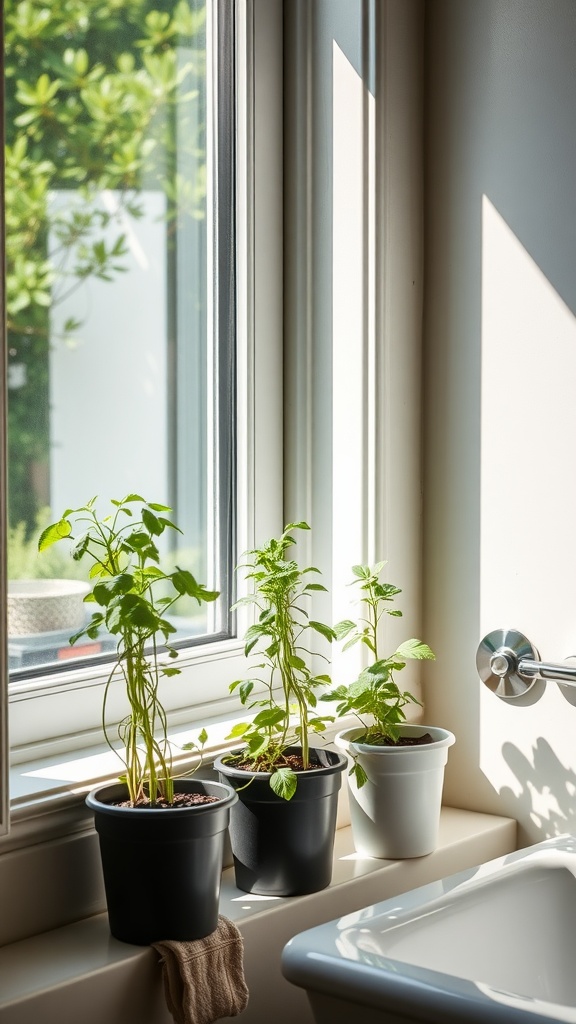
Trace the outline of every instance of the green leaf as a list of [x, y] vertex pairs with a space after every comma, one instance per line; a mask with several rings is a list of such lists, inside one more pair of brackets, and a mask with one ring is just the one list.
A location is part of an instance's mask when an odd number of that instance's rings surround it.
[[104, 606], [109, 605], [112, 599], [116, 596], [130, 593], [134, 586], [134, 577], [128, 573], [122, 573], [116, 577], [96, 584], [93, 589], [94, 598], [98, 604]]
[[253, 680], [237, 680], [229, 685], [229, 692], [231, 693], [238, 688], [241, 703], [245, 705], [252, 692], [255, 684]]
[[363, 787], [368, 781], [368, 777], [363, 767], [356, 761], [355, 761], [350, 769], [349, 774], [354, 778], [359, 789]]
[[348, 689], [344, 685], [340, 685], [334, 690], [324, 694], [320, 697], [322, 701], [329, 701], [344, 700], [348, 695]]
[[302, 670], [306, 668], [306, 664], [301, 657], [291, 654], [288, 657], [288, 662], [291, 668]]
[[56, 542], [70, 536], [72, 532], [72, 527], [70, 521], [64, 518], [49, 526], [43, 530], [38, 541], [38, 549], [40, 553], [51, 546]]
[[293, 770], [287, 767], [280, 767], [273, 772], [270, 778], [270, 786], [275, 794], [285, 800], [290, 800], [296, 792], [297, 784], [297, 778]]
[[250, 727], [250, 723], [243, 722], [241, 723], [235, 723], [230, 732], [227, 734], [226, 739], [230, 739], [239, 738], [243, 737], [246, 732]]
[[178, 593], [187, 595], [193, 597], [199, 604], [202, 602], [214, 602], [219, 596], [219, 592], [213, 591], [208, 591], [202, 584], [198, 583], [194, 576], [188, 571], [177, 567], [175, 572], [170, 575], [173, 584]]
[[428, 645], [413, 637], [401, 644], [396, 650], [395, 655], [399, 655], [402, 658], [422, 660], [435, 660], [435, 655]]
[[247, 747], [250, 757], [254, 758], [254, 759], [265, 753], [269, 745], [268, 736], [256, 733], [252, 733], [247, 738]]
[[313, 620], [309, 620], [309, 626], [324, 637], [331, 643], [335, 638], [335, 631], [329, 626], [321, 622]]
[[164, 532], [164, 527], [156, 516], [148, 508], [142, 508], [142, 520], [147, 530], [154, 536], [159, 536]]
[[308, 719], [308, 726], [316, 732], [319, 733], [325, 731], [327, 723], [330, 723], [334, 721], [333, 716], [324, 716], [322, 717], [316, 717]]
[[286, 713], [283, 708], [275, 707], [271, 707], [259, 712], [254, 719], [254, 726], [260, 728], [264, 727], [270, 729], [284, 721], [286, 717]]
[[351, 620], [343, 620], [334, 626], [334, 632], [337, 640], [341, 640], [349, 634], [353, 630], [356, 628], [356, 624]]

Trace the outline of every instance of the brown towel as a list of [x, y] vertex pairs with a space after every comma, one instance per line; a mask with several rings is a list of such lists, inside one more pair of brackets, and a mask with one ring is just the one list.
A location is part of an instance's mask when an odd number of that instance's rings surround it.
[[235, 924], [224, 916], [220, 916], [217, 929], [205, 938], [186, 942], [167, 940], [152, 943], [162, 958], [162, 971], [165, 995], [168, 1008], [176, 1024], [210, 1024], [225, 1017], [238, 1015], [248, 1004], [248, 993], [243, 970], [243, 942], [241, 934]]

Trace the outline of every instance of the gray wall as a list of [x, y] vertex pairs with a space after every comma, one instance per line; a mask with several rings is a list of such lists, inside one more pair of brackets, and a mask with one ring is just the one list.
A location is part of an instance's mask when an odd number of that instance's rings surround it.
[[561, 660], [576, 652], [576, 544], [574, 526], [576, 427], [576, 116], [576, 5], [570, 0], [429, 0], [426, 7], [426, 183], [424, 513], [425, 637], [439, 657], [425, 678], [426, 718], [455, 730], [458, 742], [451, 752], [445, 797], [455, 805], [513, 815], [520, 821], [523, 842], [576, 828], [576, 711], [551, 682], [539, 703], [527, 708], [510, 707], [481, 687], [474, 668], [477, 641], [489, 630], [513, 626], [527, 635], [546, 660]]

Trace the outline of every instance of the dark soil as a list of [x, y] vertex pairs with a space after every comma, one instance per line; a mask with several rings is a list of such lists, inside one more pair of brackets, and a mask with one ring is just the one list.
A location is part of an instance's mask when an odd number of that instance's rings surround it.
[[[314, 770], [320, 767], [327, 767], [327, 765], [322, 765], [311, 756], [311, 763], [305, 767], [301, 755], [293, 753], [282, 755], [284, 756], [274, 763], [274, 769], [282, 767], [289, 767], [295, 772]], [[272, 770], [269, 762], [265, 760], [257, 761], [243, 760], [245, 761], [230, 762], [235, 769], [242, 770], [253, 773], [258, 772], [269, 772]]]
[[[370, 746], [384, 746], [399, 747], [423, 745], [435, 742], [429, 733], [425, 733], [417, 736], [402, 736], [395, 741], [386, 736], [370, 736]], [[355, 742], [365, 742], [361, 738], [357, 738]]]
[[218, 802], [220, 798], [197, 792], [176, 792], [174, 796], [174, 802], [171, 804], [165, 800], [151, 801], [147, 798], [143, 798], [136, 802], [128, 800], [120, 801], [116, 801], [111, 805], [123, 808], [136, 808], [140, 807], [154, 809], [176, 809]]

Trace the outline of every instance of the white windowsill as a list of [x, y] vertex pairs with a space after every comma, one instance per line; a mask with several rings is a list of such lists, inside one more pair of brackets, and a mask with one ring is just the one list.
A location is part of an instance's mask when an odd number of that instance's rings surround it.
[[[123, 762], [103, 742], [96, 745], [82, 746], [60, 753], [36, 757], [13, 764], [10, 770], [10, 801], [13, 830], [12, 834], [0, 840], [0, 851], [20, 846], [17, 833], [21, 823], [28, 823], [27, 833], [33, 828], [35, 842], [42, 841], [46, 829], [53, 833], [49, 820], [64, 811], [77, 816], [78, 822], [87, 815], [83, 808], [83, 797], [93, 787], [116, 780], [124, 770]], [[196, 710], [196, 719], [192, 721], [190, 708], [182, 713], [182, 722], [176, 725], [173, 719], [169, 733], [173, 748], [176, 774], [190, 772], [199, 761], [193, 752], [187, 752], [182, 749], [185, 743], [197, 742], [199, 732], [205, 727], [209, 737], [203, 752], [203, 764], [198, 766], [199, 777], [210, 777], [210, 766], [216, 758], [239, 743], [226, 739], [234, 725], [254, 716], [238, 708], [238, 699], [230, 698], [230, 707], [223, 713], [207, 717], [205, 708]], [[355, 724], [355, 718], [341, 719], [329, 726], [317, 741], [318, 746], [331, 745], [337, 732]]]
[[[246, 977], [250, 993], [250, 1004], [239, 1018], [244, 1024], [263, 1024], [273, 1007], [275, 1024], [287, 1024], [298, 1016], [299, 1024], [308, 1024], [311, 1018], [303, 992], [286, 983], [280, 974], [280, 954], [286, 940], [306, 928], [510, 852], [516, 849], [516, 823], [512, 819], [443, 807], [438, 849], [427, 857], [406, 861], [383, 861], [360, 857], [354, 852], [350, 828], [340, 828], [336, 836], [333, 881], [327, 890], [302, 897], [270, 899], [248, 895], [235, 888], [233, 869], [224, 871], [220, 912], [237, 922], [244, 936]], [[150, 949], [123, 944], [110, 937], [106, 914], [101, 914], [0, 948], [0, 1024], [27, 1024], [35, 1019], [46, 1024], [124, 1024], [168, 1024], [171, 1020], [164, 1003], [156, 954]]]

